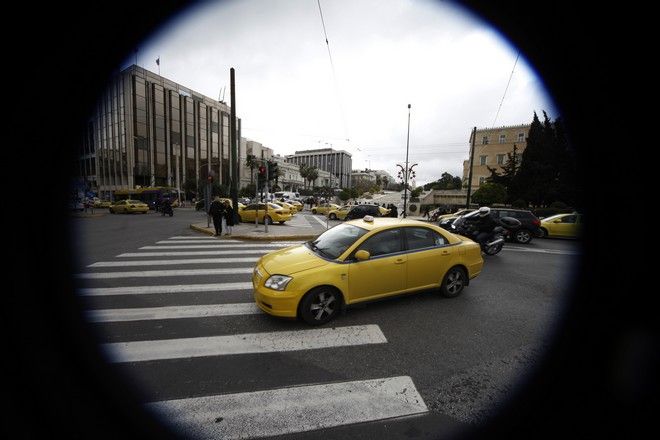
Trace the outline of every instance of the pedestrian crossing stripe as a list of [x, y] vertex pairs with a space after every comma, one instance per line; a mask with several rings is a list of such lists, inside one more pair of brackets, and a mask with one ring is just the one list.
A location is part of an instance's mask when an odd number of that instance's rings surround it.
[[247, 243], [245, 244], [218, 244], [182, 245], [167, 245], [149, 246], [145, 246], [138, 248], [141, 250], [168, 249], [203, 249], [236, 248], [257, 247], [262, 248], [266, 247], [277, 248], [288, 247], [292, 245], [284, 243]]
[[253, 290], [253, 286], [251, 282], [239, 282], [235, 283], [190, 284], [184, 285], [166, 285], [144, 286], [112, 287], [81, 288], [76, 291], [82, 296], [102, 296], [125, 295], [158, 294], [183, 293], [191, 292], [228, 291], [236, 291], [249, 290], [250, 295]]
[[410, 376], [400, 376], [367, 380], [296, 386], [286, 388], [173, 400], [148, 403], [147, 407], [177, 428], [187, 437], [234, 439], [265, 437], [330, 428], [344, 425], [369, 422], [426, 413], [428, 409]]
[[196, 264], [216, 264], [239, 263], [253, 263], [258, 261], [259, 257], [245, 257], [241, 258], [217, 258], [195, 259], [183, 259], [161, 260], [144, 260], [99, 262], [86, 266], [91, 268], [100, 267], [124, 267], [147, 266], [175, 265]]
[[174, 251], [154, 252], [126, 253], [117, 255], [117, 258], [153, 257], [174, 256], [185, 256], [218, 255], [238, 255], [261, 254], [266, 254], [275, 250], [269, 249], [265, 250], [261, 249], [251, 249], [249, 250], [235, 250], [213, 251]]
[[255, 314], [259, 314], [264, 313], [253, 303], [216, 304], [184, 306], [174, 306], [146, 308], [112, 309], [88, 310], [85, 314], [88, 320], [92, 322], [117, 322], [151, 320], [191, 318], [199, 318], [221, 316], [231, 316]]
[[178, 270], [161, 270], [141, 271], [119, 272], [93, 272], [76, 274], [75, 277], [81, 279], [111, 279], [145, 277], [160, 277], [183, 276], [221, 275], [236, 274], [245, 274], [253, 272], [253, 268], [249, 267], [243, 267], [239, 268], [200, 269]]
[[190, 338], [107, 343], [102, 345], [102, 349], [106, 352], [110, 361], [118, 363], [226, 355], [296, 351], [348, 346], [386, 343], [387, 340], [377, 324], [356, 326], [243, 334]]

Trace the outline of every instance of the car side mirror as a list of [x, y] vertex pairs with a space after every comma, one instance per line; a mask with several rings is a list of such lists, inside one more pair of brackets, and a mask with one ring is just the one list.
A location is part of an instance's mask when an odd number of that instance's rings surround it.
[[358, 261], [365, 261], [369, 259], [370, 258], [370, 254], [368, 251], [364, 250], [360, 250], [356, 252], [355, 257]]

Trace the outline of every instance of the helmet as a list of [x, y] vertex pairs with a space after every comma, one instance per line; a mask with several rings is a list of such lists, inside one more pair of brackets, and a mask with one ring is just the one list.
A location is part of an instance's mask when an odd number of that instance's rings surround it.
[[490, 208], [488, 207], [480, 207], [478, 210], [478, 214], [480, 217], [484, 217], [489, 215], [490, 213]]

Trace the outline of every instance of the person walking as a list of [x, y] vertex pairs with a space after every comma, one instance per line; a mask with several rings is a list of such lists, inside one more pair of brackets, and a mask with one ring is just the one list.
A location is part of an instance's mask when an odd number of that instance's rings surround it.
[[209, 208], [209, 213], [212, 217], [215, 230], [214, 236], [221, 236], [222, 232], [222, 220], [224, 212], [224, 206], [219, 196], [216, 196]]
[[232, 231], [232, 227], [234, 226], [234, 212], [235, 212], [229, 201], [225, 201], [224, 204], [224, 212], [223, 214], [224, 216], [227, 229], [226, 235], [231, 235]]

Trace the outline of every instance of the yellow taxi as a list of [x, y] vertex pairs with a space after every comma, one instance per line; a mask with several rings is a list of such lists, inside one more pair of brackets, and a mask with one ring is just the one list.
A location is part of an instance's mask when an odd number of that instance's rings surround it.
[[325, 215], [331, 210], [340, 208], [340, 206], [332, 203], [323, 203], [313, 207], [312, 208], [311, 210], [313, 214], [321, 214]]
[[116, 201], [110, 206], [109, 210], [111, 214], [120, 213], [135, 213], [137, 212], [145, 214], [150, 210], [147, 204], [142, 202], [142, 201], [130, 199], [125, 200]]
[[95, 208], [99, 208], [103, 209], [105, 208], [109, 208], [112, 206], [112, 202], [107, 200], [98, 199], [94, 199], [93, 206]]
[[335, 209], [329, 210], [327, 216], [328, 214], [329, 219], [334, 220], [344, 220], [346, 216], [350, 210], [353, 206], [351, 205], [344, 205], [340, 207]]
[[296, 207], [297, 211], [297, 212], [301, 212], [304, 208], [304, 206], [301, 202], [297, 201], [292, 201], [288, 203], [290, 203]]
[[[290, 210], [274, 203], [253, 203], [243, 208], [238, 211], [242, 222], [255, 222], [255, 215], [260, 223], [268, 222], [270, 224], [276, 222], [282, 224], [292, 218], [292, 215]], [[268, 212], [265, 211], [268, 204]]]
[[479, 245], [464, 237], [455, 235], [435, 225], [415, 220], [394, 218], [376, 218], [367, 215], [362, 219], [348, 221], [330, 229], [311, 241], [272, 252], [261, 257], [254, 268], [252, 278], [255, 303], [266, 313], [280, 317], [299, 318], [312, 325], [321, 325], [335, 317], [342, 307], [377, 299], [424, 290], [439, 288], [442, 296], [457, 297], [475, 276], [479, 275], [484, 265]]
[[291, 203], [287, 202], [282, 202], [280, 201], [275, 203], [285, 208], [290, 210], [291, 214], [294, 215], [298, 212], [298, 208], [294, 205]]
[[576, 213], [572, 213], [568, 214], [559, 214], [542, 219], [540, 226], [540, 235], [543, 237], [552, 237], [575, 238], [579, 237], [583, 221], [583, 215]]
[[454, 219], [467, 214], [475, 210], [473, 209], [462, 209], [454, 213], [439, 215], [437, 218], [438, 222], [439, 221], [446, 219]]

